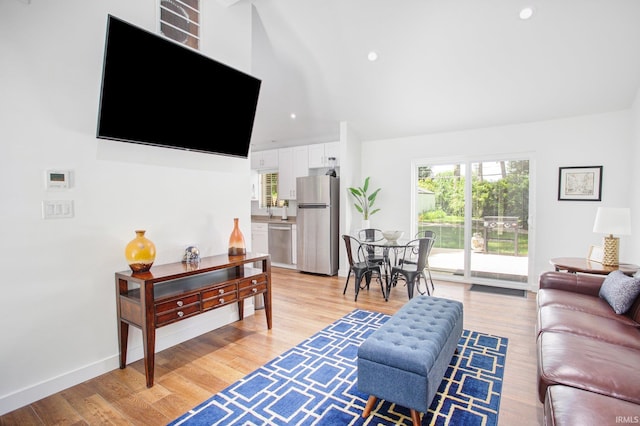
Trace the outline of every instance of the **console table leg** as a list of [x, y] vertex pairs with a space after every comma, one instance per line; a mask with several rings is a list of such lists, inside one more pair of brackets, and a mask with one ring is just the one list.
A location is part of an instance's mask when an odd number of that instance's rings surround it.
[[146, 384], [148, 388], [152, 387], [154, 382], [155, 348], [155, 340], [156, 336], [155, 321], [154, 317], [155, 313], [153, 284], [149, 282], [145, 282], [143, 287], [141, 287], [141, 302], [144, 309], [144, 316], [142, 319], [142, 324], [141, 329], [143, 337], [144, 359], [145, 368]]
[[155, 351], [155, 329], [146, 330], [144, 327], [142, 329], [143, 339], [145, 375], [146, 377], [146, 385], [149, 389], [153, 386], [154, 380]]
[[272, 299], [271, 270], [271, 263], [270, 256], [262, 261], [262, 269], [267, 275], [268, 284], [267, 287], [267, 291], [263, 295], [263, 299], [265, 314], [266, 315], [267, 327], [269, 330], [272, 329]]
[[244, 316], [244, 299], [240, 299], [238, 302], [239, 318], [239, 320], [243, 320]]
[[124, 369], [126, 366], [126, 362], [128, 346], [128, 338], [129, 324], [123, 321], [120, 321], [119, 334], [119, 339], [120, 361], [120, 369]]
[[272, 292], [268, 291], [264, 293], [263, 292], [264, 305], [264, 309], [266, 317], [267, 325], [267, 329], [272, 329], [272, 314], [271, 297], [271, 293]]

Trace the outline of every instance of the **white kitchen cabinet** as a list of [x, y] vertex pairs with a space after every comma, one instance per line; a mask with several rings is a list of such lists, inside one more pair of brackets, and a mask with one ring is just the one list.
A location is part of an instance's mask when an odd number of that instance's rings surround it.
[[340, 143], [338, 142], [334, 142], [330, 143], [325, 143], [325, 155], [327, 163], [326, 167], [330, 167], [331, 165], [328, 160], [329, 158], [334, 157], [336, 160], [335, 165], [337, 168], [340, 164], [339, 159], [339, 155]]
[[330, 167], [329, 157], [336, 157], [336, 167], [339, 166], [339, 142], [332, 142], [330, 143], [316, 144], [308, 146], [309, 153], [308, 168], [323, 168]]
[[317, 144], [313, 145], [308, 145], [308, 164], [309, 168], [318, 168], [323, 167], [324, 161], [324, 144]]
[[298, 146], [296, 147], [278, 149], [279, 158], [278, 159], [279, 168], [278, 183], [278, 198], [288, 200], [296, 200], [296, 181], [297, 177], [308, 176], [308, 146]]
[[252, 247], [251, 251], [255, 253], [268, 253], [268, 223], [258, 223], [252, 222], [251, 229]]
[[263, 151], [251, 152], [251, 169], [255, 170], [274, 169], [278, 169], [278, 149], [268, 150]]

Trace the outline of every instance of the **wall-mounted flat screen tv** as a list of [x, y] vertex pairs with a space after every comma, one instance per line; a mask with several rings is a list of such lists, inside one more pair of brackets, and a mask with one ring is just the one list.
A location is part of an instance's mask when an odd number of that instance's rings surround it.
[[219, 154], [246, 158], [248, 154], [261, 82], [256, 78], [203, 55], [195, 51], [109, 15], [108, 19], [97, 130], [98, 138]]

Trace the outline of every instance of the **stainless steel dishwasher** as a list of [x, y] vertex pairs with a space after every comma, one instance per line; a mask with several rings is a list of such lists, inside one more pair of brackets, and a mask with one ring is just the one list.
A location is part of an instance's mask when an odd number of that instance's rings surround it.
[[286, 264], [288, 265], [292, 264], [292, 228], [290, 223], [270, 223], [268, 227], [268, 239], [269, 253], [271, 256], [271, 261], [274, 263]]

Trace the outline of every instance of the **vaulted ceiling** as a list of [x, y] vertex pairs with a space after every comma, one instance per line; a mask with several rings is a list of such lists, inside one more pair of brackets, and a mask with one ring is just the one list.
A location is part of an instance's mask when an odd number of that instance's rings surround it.
[[[369, 140], [536, 121], [625, 109], [630, 107], [640, 84], [640, 0], [253, 0], [253, 43], [252, 72], [263, 81], [252, 142], [253, 150], [339, 139], [339, 121], [347, 121], [362, 140]], [[534, 13], [528, 21], [519, 18], [523, 7], [531, 7]], [[369, 52], [377, 52], [377, 61], [368, 60]]]

